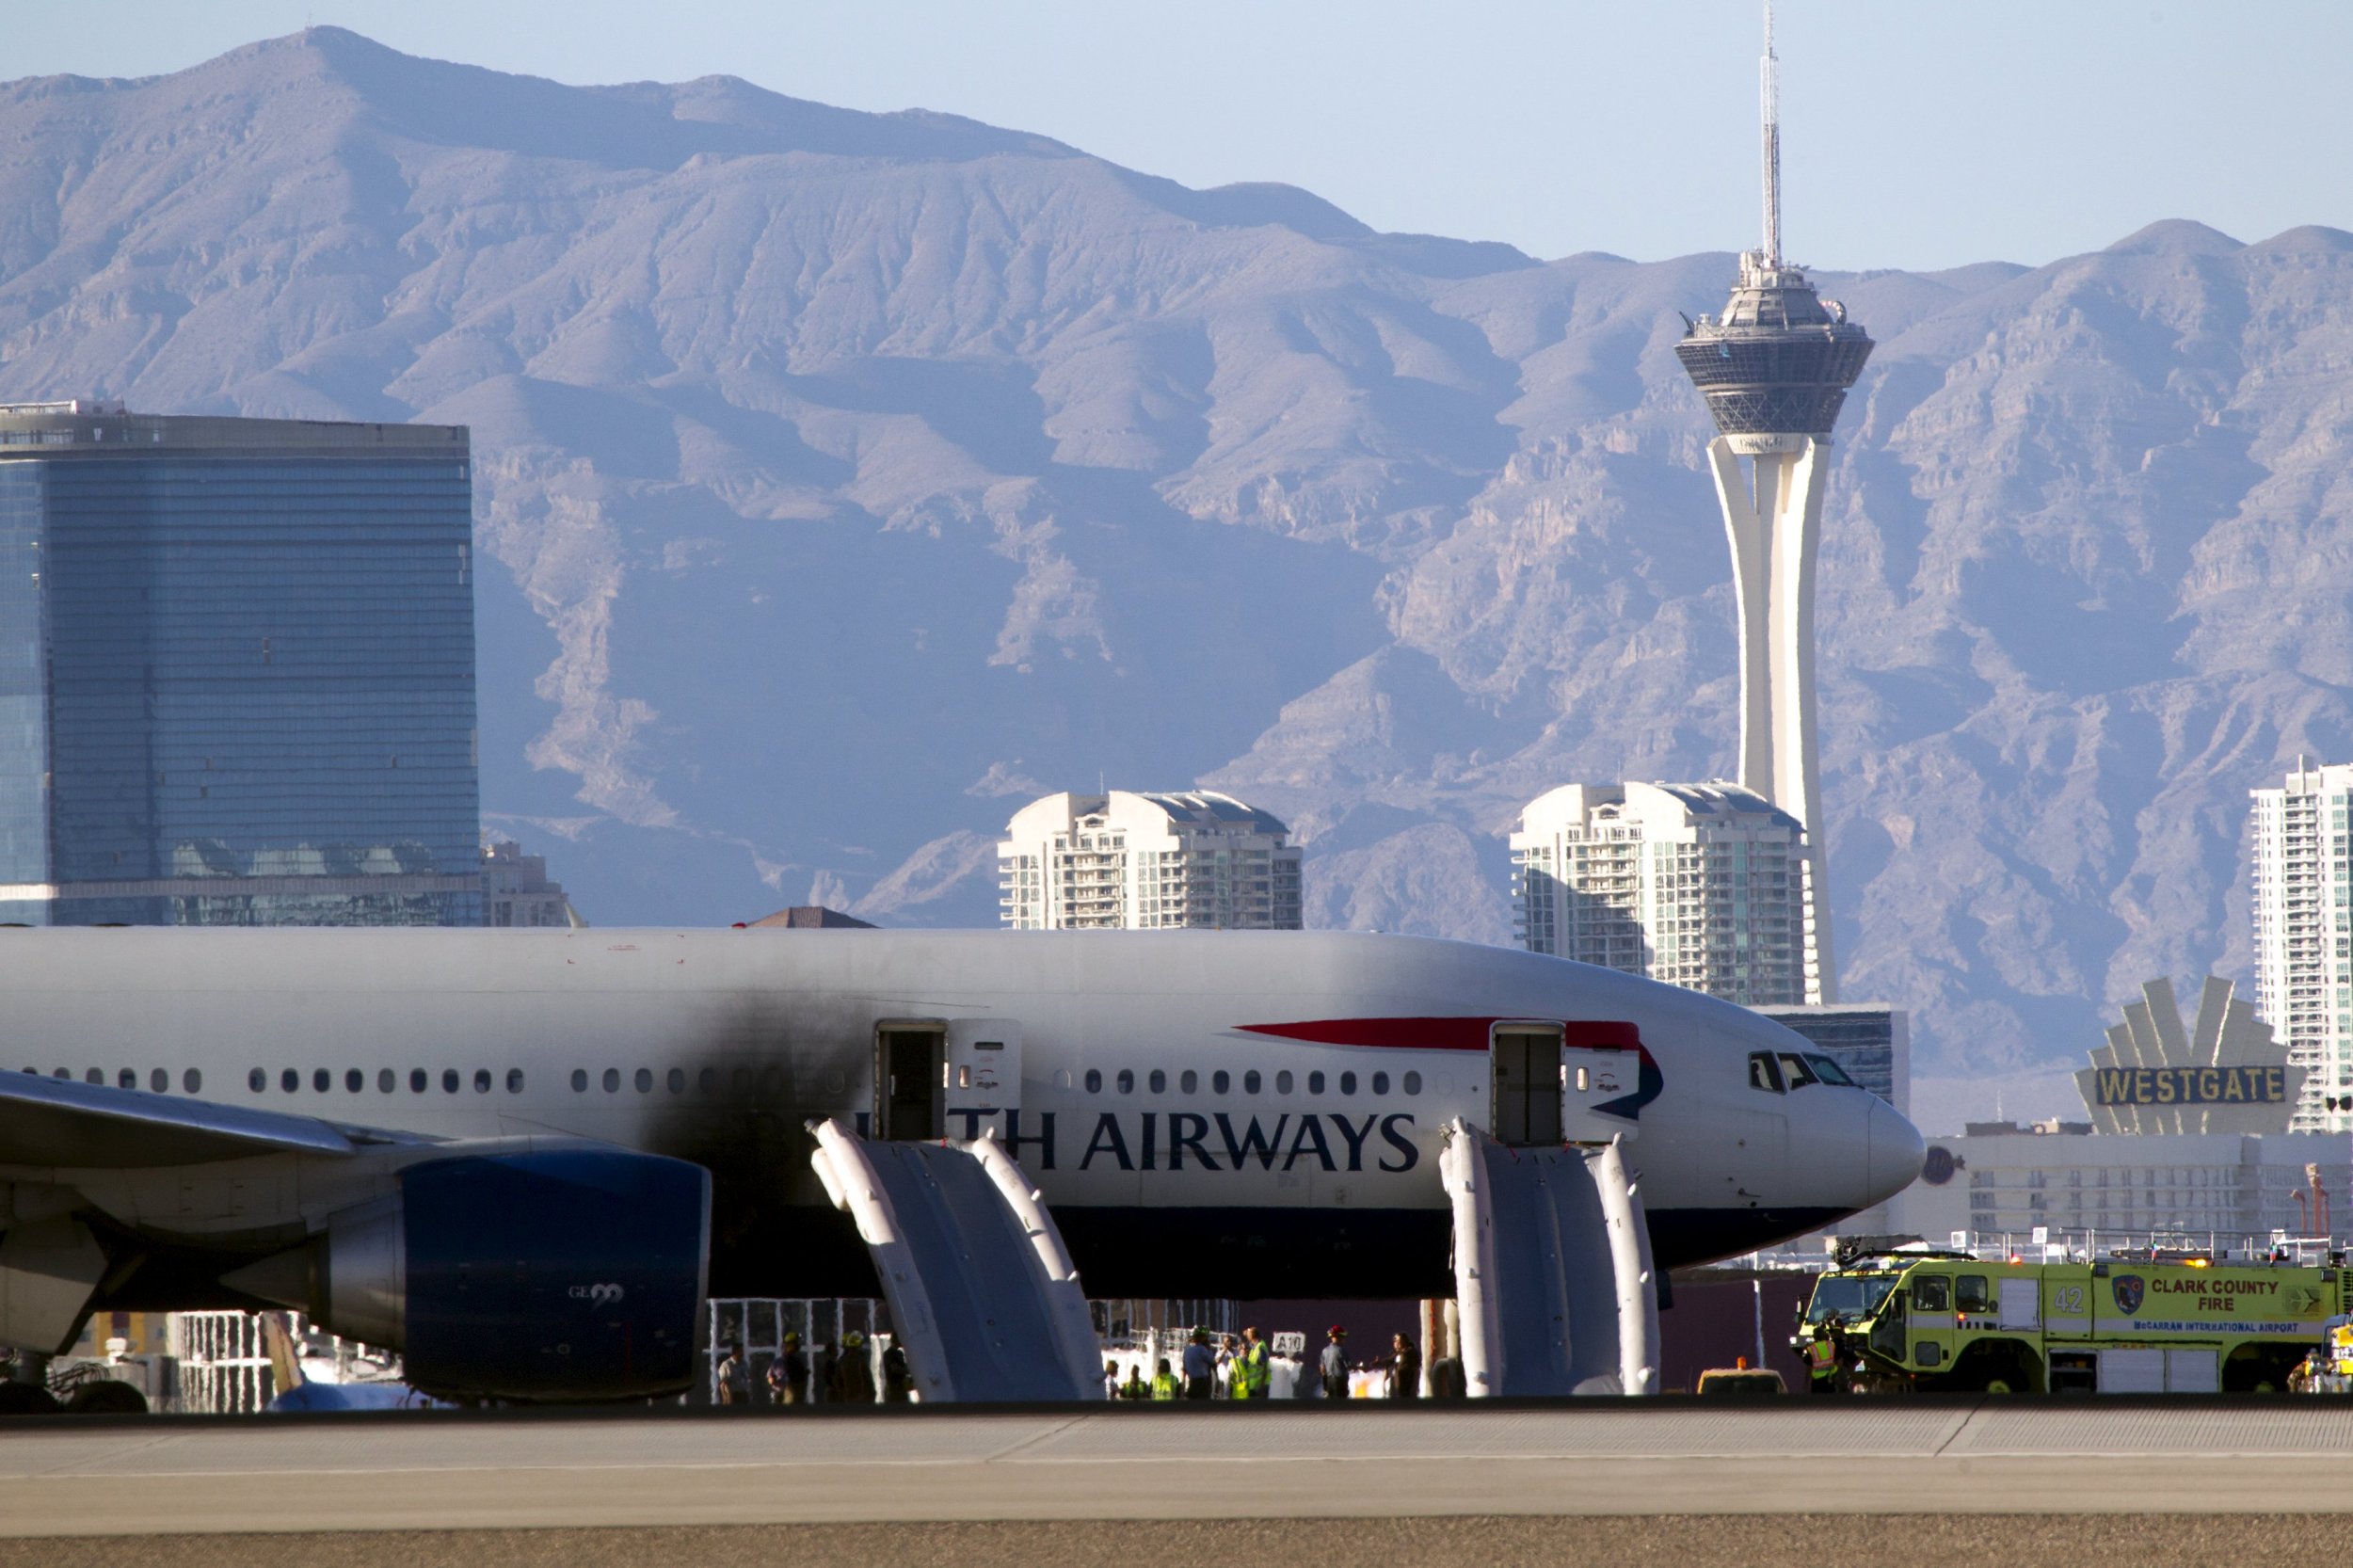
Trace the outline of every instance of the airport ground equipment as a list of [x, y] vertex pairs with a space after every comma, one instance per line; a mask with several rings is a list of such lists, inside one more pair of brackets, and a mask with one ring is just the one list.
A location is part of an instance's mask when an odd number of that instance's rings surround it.
[[2326, 1339], [2328, 1320], [2353, 1308], [2353, 1283], [2340, 1255], [2329, 1265], [2119, 1257], [2063, 1263], [1985, 1261], [1962, 1253], [1908, 1251], [1849, 1256], [1819, 1278], [1792, 1343], [1801, 1352], [1825, 1335], [1838, 1352], [1842, 1387], [1862, 1391], [1974, 1391], [2117, 1393], [2214, 1393], [2284, 1388], [2291, 1370]]
[[830, 1198], [852, 1216], [872, 1254], [918, 1393], [926, 1402], [1101, 1400], [1103, 1396], [1099, 1351], [1083, 1288], [1051, 1218], [1027, 1176], [994, 1137], [918, 1143], [864, 1139], [840, 1119], [812, 1124], [817, 1145], [811, 1161]]
[[1639, 1188], [1628, 1170], [1623, 1137], [1597, 1146], [1513, 1146], [1459, 1119], [1448, 1125], [1440, 1171], [1454, 1211], [1454, 1254], [1464, 1369], [1470, 1398], [1656, 1394], [1658, 1336], [1656, 1280]]

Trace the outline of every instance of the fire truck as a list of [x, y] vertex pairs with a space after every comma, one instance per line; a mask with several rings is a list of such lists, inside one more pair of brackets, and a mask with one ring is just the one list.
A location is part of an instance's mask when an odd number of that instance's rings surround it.
[[1988, 1261], [1961, 1253], [1909, 1249], [1842, 1256], [1837, 1267], [1820, 1275], [1791, 1343], [1802, 1358], [1833, 1370], [1816, 1382], [1817, 1392], [1964, 1392], [2194, 1393], [2280, 1389], [2310, 1352], [2329, 1342], [2329, 1320], [2353, 1310], [2353, 1273], [2339, 1252], [2325, 1265], [2228, 1261], [2207, 1257], [2119, 1256], [2078, 1262]]

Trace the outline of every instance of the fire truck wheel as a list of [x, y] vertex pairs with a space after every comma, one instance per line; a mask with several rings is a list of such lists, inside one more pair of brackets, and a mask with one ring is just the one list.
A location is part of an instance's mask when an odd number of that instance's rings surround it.
[[138, 1389], [128, 1384], [109, 1379], [86, 1383], [74, 1391], [66, 1406], [68, 1414], [84, 1415], [145, 1415], [149, 1408], [145, 1399]]
[[1984, 1385], [1983, 1391], [1989, 1394], [2008, 1395], [2013, 1392], [2012, 1386], [2007, 1379], [1997, 1377], [1989, 1380]]

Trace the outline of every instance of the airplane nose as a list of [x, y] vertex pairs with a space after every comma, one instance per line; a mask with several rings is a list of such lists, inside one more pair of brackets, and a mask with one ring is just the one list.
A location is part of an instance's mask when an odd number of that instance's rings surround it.
[[1916, 1128], [1886, 1102], [1873, 1097], [1868, 1114], [1865, 1169], [1869, 1194], [1865, 1207], [1884, 1201], [1908, 1188], [1922, 1172], [1926, 1150], [1925, 1140]]

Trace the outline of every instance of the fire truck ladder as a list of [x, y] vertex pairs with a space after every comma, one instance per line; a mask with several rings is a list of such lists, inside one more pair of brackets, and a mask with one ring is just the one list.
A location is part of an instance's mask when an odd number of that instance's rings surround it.
[[869, 1247], [917, 1390], [924, 1402], [1101, 1400], [1104, 1394], [1096, 1337], [1080, 1279], [1049, 1214], [1020, 1167], [993, 1138], [922, 1143], [870, 1140], [837, 1118], [811, 1125], [818, 1144], [811, 1162], [835, 1205], [851, 1214]]
[[1468, 1393], [1474, 1398], [1654, 1394], [1657, 1389], [1658, 1332], [1657, 1292], [1642, 1207], [1619, 1138], [1600, 1146], [1513, 1147], [1458, 1119], [1446, 1125], [1440, 1173], [1452, 1206], [1462, 1355]]

